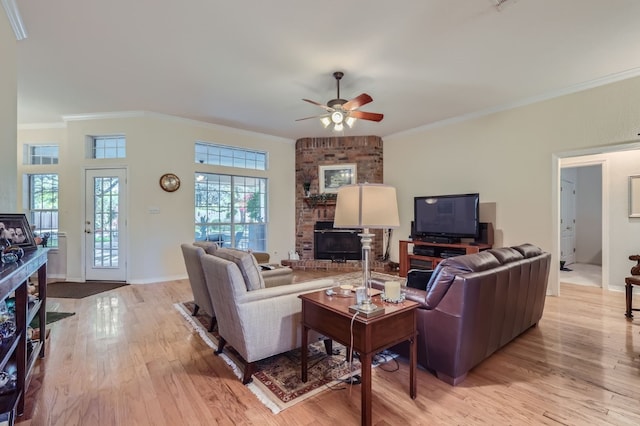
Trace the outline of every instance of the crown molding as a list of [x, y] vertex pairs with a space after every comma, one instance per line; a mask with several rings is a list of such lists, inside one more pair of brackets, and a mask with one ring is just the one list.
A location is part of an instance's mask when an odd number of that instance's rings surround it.
[[54, 122], [50, 123], [34, 123], [18, 124], [17, 127], [18, 130], [36, 130], [47, 129], [66, 128], [67, 124], [64, 122]]
[[72, 121], [95, 120], [106, 119], [110, 119], [133, 118], [143, 117], [148, 114], [144, 111], [121, 111], [119, 112], [89, 113], [81, 114], [77, 114], [63, 115], [62, 118], [65, 122]]
[[496, 113], [505, 111], [572, 94], [640, 76], [640, 67], [612, 74], [585, 82], [573, 85], [553, 91], [505, 104], [450, 118], [431, 123], [426, 125], [403, 131], [388, 136], [388, 138], [408, 135], [424, 131], [447, 126], [475, 119]]
[[185, 124], [222, 131], [230, 131], [237, 134], [247, 135], [252, 137], [258, 135], [262, 138], [269, 139], [273, 141], [289, 143], [294, 143], [295, 140], [239, 128], [212, 123], [166, 114], [148, 111], [123, 111], [119, 112], [93, 113], [67, 115], [61, 116], [65, 122], [72, 121], [112, 119], [135, 118], [140, 118], [144, 117], [160, 119], [161, 120], [179, 122]]

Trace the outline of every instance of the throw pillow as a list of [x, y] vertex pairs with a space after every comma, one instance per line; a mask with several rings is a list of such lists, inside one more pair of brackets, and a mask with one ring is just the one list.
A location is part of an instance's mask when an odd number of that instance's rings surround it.
[[214, 255], [226, 260], [233, 262], [237, 265], [244, 279], [248, 291], [265, 288], [265, 283], [261, 273], [261, 269], [253, 255], [247, 252], [240, 250], [228, 248], [219, 248], [215, 251]]
[[194, 245], [203, 248], [207, 254], [214, 254], [215, 252], [218, 248], [218, 244], [214, 242], [208, 241], [196, 241], [192, 244]]

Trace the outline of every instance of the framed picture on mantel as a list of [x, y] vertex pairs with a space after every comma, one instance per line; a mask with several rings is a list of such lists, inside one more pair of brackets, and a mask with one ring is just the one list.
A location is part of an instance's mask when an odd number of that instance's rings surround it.
[[337, 193], [339, 187], [356, 183], [356, 164], [341, 164], [337, 165], [319, 165], [319, 187], [320, 193]]

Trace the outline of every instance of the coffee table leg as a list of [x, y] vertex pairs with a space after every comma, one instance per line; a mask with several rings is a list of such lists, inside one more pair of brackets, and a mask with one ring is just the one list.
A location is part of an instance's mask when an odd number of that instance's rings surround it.
[[307, 371], [308, 349], [308, 334], [309, 328], [303, 324], [301, 340], [301, 378], [302, 382], [307, 382]]
[[372, 375], [371, 371], [372, 357], [370, 353], [366, 354], [360, 353], [362, 386], [361, 389], [361, 424], [368, 426], [372, 424], [372, 405], [371, 401], [372, 397]]

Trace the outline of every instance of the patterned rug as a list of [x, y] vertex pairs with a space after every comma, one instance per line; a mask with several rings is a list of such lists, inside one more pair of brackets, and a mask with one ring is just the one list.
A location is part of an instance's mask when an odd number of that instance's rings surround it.
[[[333, 355], [327, 356], [323, 342], [314, 342], [309, 346], [308, 371], [308, 380], [304, 384], [300, 378], [301, 353], [299, 349], [294, 350], [262, 360], [256, 363], [253, 379], [247, 386], [256, 396], [263, 403], [275, 414], [321, 392], [343, 384], [352, 376], [360, 373], [360, 362], [356, 359], [350, 364], [346, 358], [346, 352], [345, 347], [333, 341]], [[215, 350], [218, 346], [218, 335], [215, 326], [213, 332], [208, 332], [210, 321], [208, 316], [199, 314], [193, 318], [193, 302], [175, 303], [176, 308], [194, 329], [208, 346]], [[237, 377], [241, 379], [244, 366], [238, 355], [231, 346], [226, 345], [224, 351], [220, 356], [233, 370]]]
[[[252, 382], [246, 386], [275, 414], [325, 390], [345, 385], [351, 376], [360, 374], [360, 362], [355, 358], [351, 363], [346, 358], [346, 348], [342, 345], [333, 341], [333, 353], [330, 357], [326, 354], [323, 342], [315, 342], [309, 346], [308, 371], [308, 381], [304, 384], [300, 379], [300, 348], [257, 362]], [[175, 307], [199, 335], [207, 345], [215, 350], [218, 346], [218, 336], [216, 327], [212, 332], [208, 332], [211, 322], [210, 318], [205, 314], [191, 315], [195, 303], [191, 302], [175, 303]], [[227, 344], [224, 353], [220, 355], [231, 367], [239, 379], [242, 377], [243, 365], [238, 354]], [[335, 282], [356, 284], [362, 277], [361, 271], [337, 276]], [[396, 354], [386, 351], [374, 359], [373, 367], [396, 358]], [[374, 272], [372, 276], [379, 279], [392, 279], [396, 277]]]

